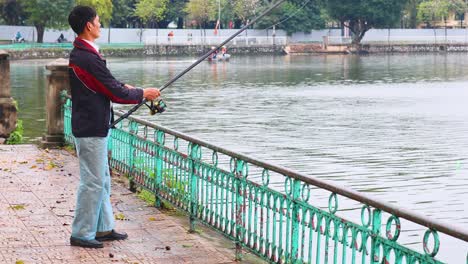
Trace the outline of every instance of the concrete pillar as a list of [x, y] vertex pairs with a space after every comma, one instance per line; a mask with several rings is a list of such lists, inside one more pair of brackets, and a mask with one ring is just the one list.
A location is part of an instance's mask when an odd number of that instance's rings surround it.
[[17, 115], [17, 110], [13, 98], [11, 97], [10, 76], [10, 70], [9, 55], [7, 52], [0, 50], [0, 138], [7, 138], [16, 127]]
[[46, 65], [46, 69], [50, 71], [50, 73], [47, 77], [48, 81], [46, 99], [46, 133], [43, 137], [40, 145], [44, 148], [50, 148], [59, 147], [64, 145], [64, 136], [63, 131], [64, 127], [64, 123], [62, 111], [62, 105], [63, 101], [61, 97], [61, 91], [66, 90], [70, 94], [69, 78], [68, 71], [68, 60], [64, 59], [58, 59]]

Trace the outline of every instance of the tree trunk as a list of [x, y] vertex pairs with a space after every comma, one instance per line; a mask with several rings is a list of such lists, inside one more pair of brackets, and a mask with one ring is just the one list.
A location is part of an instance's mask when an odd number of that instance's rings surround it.
[[362, 50], [361, 41], [363, 38], [365, 34], [370, 28], [364, 20], [358, 20], [360, 19], [356, 20], [350, 20], [349, 23], [348, 27], [352, 33], [352, 40], [350, 52], [353, 53], [360, 53], [364, 52]]
[[352, 42], [353, 46], [360, 46], [360, 43], [364, 36], [366, 32], [370, 29], [367, 25], [365, 21], [361, 20], [351, 20], [349, 23], [349, 27], [352, 33]]
[[184, 25], [184, 18], [182, 17], [178, 17], [177, 26], [178, 29], [183, 29]]
[[340, 23], [341, 35], [343, 38], [345, 35], [345, 23], [342, 19], [339, 23]]
[[43, 43], [43, 39], [45, 28], [45, 26], [41, 24], [35, 24], [35, 25], [37, 32], [37, 43]]
[[416, 28], [417, 26], [417, 15], [418, 7], [417, 9], [418, 3], [418, 1], [414, 0], [413, 0], [410, 3], [411, 7], [410, 8], [409, 25], [408, 24], [409, 28]]

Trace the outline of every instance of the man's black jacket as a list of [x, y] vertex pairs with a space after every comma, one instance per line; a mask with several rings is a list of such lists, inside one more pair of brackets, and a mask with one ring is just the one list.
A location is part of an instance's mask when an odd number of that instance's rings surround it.
[[72, 132], [75, 137], [106, 137], [109, 130], [111, 115], [111, 101], [116, 103], [125, 104], [136, 104], [141, 102], [143, 98], [143, 90], [139, 89], [128, 89], [120, 82], [115, 79], [107, 68], [105, 59], [90, 45], [80, 38], [76, 38], [74, 42], [74, 49], [70, 52], [69, 69], [70, 82], [72, 97]]

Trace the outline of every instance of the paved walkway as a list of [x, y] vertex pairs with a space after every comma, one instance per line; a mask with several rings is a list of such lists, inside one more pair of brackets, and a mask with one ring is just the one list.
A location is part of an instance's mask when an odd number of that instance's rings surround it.
[[33, 145], [18, 145], [14, 146], [0, 145], [0, 263], [169, 263], [234, 263], [234, 252], [232, 243], [206, 230], [198, 234], [189, 234], [185, 219], [160, 212], [156, 209], [148, 206], [120, 184], [116, 184], [114, 178], [112, 201], [115, 214], [124, 220], [117, 220], [117, 229], [129, 233], [129, 239], [125, 241], [105, 242], [105, 249], [86, 249], [69, 246], [69, 240], [75, 202], [75, 193], [79, 178], [77, 158], [64, 150], [41, 150]]

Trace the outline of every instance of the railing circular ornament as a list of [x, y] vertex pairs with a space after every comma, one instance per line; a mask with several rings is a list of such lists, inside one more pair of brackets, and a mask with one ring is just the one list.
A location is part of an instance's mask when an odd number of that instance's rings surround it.
[[332, 193], [329, 198], [328, 204], [328, 208], [330, 212], [330, 213], [335, 214], [338, 209], [338, 201], [336, 193]]
[[[439, 250], [440, 242], [438, 234], [436, 230], [429, 229], [425, 232], [423, 240], [423, 246], [424, 252], [428, 255], [432, 257], [436, 256]], [[434, 246], [431, 252], [428, 245], [430, 235], [432, 235], [432, 236], [434, 240]]]
[[270, 195], [268, 199], [268, 204], [271, 210], [272, 209], [276, 208], [276, 198], [272, 195]]
[[178, 143], [178, 137], [174, 137], [173, 146], [174, 150], [178, 151], [179, 144]]
[[189, 142], [187, 146], [187, 155], [190, 156], [192, 155], [192, 142]]
[[[386, 226], [386, 236], [388, 239], [392, 241], [396, 241], [398, 238], [400, 234], [401, 228], [401, 224], [399, 218], [393, 215], [388, 219]], [[393, 235], [391, 231], [393, 223], [395, 223], [395, 231]]]
[[308, 202], [310, 198], [310, 186], [309, 184], [305, 184], [302, 186], [301, 193], [301, 197], [304, 202]]
[[217, 167], [218, 163], [218, 156], [217, 151], [213, 151], [212, 156], [212, 162], [215, 167]]
[[231, 157], [230, 162], [230, 172], [234, 174], [236, 171], [236, 159], [233, 157]]
[[248, 174], [248, 163], [247, 163], [244, 161], [242, 161], [241, 168], [240, 173], [241, 171], [241, 175], [243, 178], [247, 178]]
[[[361, 221], [363, 226], [365, 227], [369, 227], [371, 223], [371, 210], [369, 206], [368, 205], [364, 205], [361, 210]], [[367, 214], [367, 222], [366, 219], [366, 212]]]
[[293, 190], [292, 183], [292, 179], [288, 177], [286, 177], [285, 182], [285, 193], [289, 196], [293, 195], [292, 194], [292, 188]]
[[195, 151], [196, 157], [197, 159], [201, 159], [202, 157], [202, 147], [199, 145], [195, 145], [195, 149], [196, 153]]
[[266, 169], [264, 169], [262, 173], [262, 182], [263, 186], [266, 186], [264, 187], [268, 186], [270, 178], [269, 171]]

